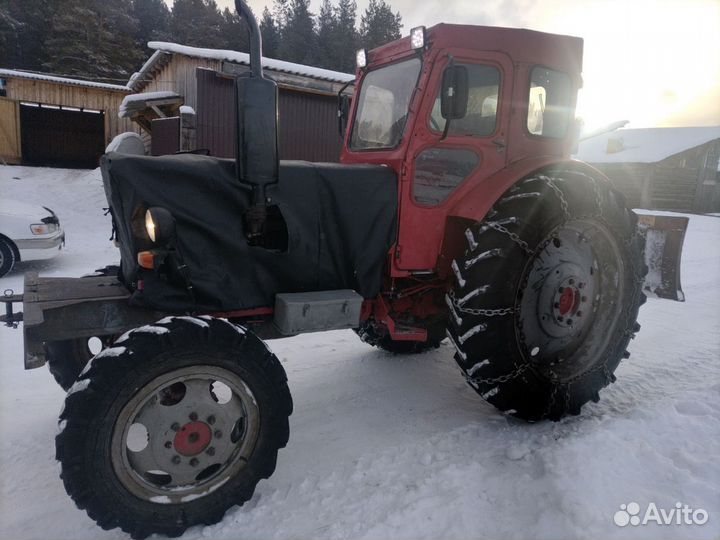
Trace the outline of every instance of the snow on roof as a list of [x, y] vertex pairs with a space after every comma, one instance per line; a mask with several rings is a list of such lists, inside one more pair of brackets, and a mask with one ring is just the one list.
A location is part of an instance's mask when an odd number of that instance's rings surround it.
[[720, 138], [720, 125], [711, 127], [652, 128], [638, 129], [621, 129], [597, 135], [580, 142], [578, 146], [578, 151], [573, 157], [589, 163], [656, 163], [681, 152]]
[[[249, 65], [250, 61], [248, 53], [227, 50], [200, 48], [159, 41], [152, 41], [148, 43], [148, 47], [157, 51], [142, 68], [140, 74], [155, 59], [158, 52], [181, 54], [187, 56], [211, 59]], [[263, 67], [271, 70], [306, 76], [319, 79], [345, 83], [354, 80], [354, 75], [305, 65], [299, 64], [263, 57], [262, 62]]]
[[103, 83], [91, 81], [75, 79], [40, 73], [19, 70], [3, 69], [0, 68], [0, 77], [14, 77], [69, 85], [95, 88], [126, 92], [130, 90], [127, 86]]
[[154, 92], [149, 92], [126, 95], [123, 99], [118, 111], [118, 116], [121, 118], [131, 116], [133, 112], [137, 112], [146, 108], [148, 102], [169, 99], [183, 99], [181, 95], [171, 91], [158, 91]]

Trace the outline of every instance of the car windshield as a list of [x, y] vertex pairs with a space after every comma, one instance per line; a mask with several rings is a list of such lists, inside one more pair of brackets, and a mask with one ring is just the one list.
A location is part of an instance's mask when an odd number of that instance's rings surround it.
[[406, 122], [409, 103], [421, 69], [421, 62], [418, 57], [406, 61], [384, 67], [370, 72], [365, 76], [360, 93], [356, 116], [350, 141], [350, 149], [355, 150], [394, 148], [401, 140]]

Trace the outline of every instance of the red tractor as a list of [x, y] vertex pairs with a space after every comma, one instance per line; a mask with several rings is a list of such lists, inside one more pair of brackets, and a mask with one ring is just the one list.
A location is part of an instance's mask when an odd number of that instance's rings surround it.
[[[582, 39], [523, 30], [440, 24], [371, 51], [359, 51], [354, 99], [338, 96], [345, 138], [340, 165], [277, 160], [277, 86], [263, 75], [258, 27], [244, 2], [237, 3], [251, 33], [251, 72], [236, 79], [238, 108], [236, 161], [190, 154], [154, 157], [109, 152], [101, 162], [122, 265], [83, 279], [42, 278], [28, 273], [23, 295], [5, 297], [7, 325], [24, 319], [25, 363], [27, 369], [47, 364], [67, 393], [56, 442], [63, 482], [72, 499], [105, 529], [120, 527], [139, 539], [155, 532], [175, 536], [190, 526], [218, 522], [229, 507], [249, 501], [259, 480], [273, 474], [278, 450], [288, 442], [292, 402], [283, 367], [261, 340], [339, 328], [354, 329], [365, 342], [396, 353], [412, 353], [435, 347], [447, 337], [456, 349], [455, 358], [469, 384], [486, 400], [505, 413], [531, 421], [575, 415], [607, 385], [639, 327], [635, 319], [648, 294], [681, 300], [678, 267], [686, 220], [646, 216], [640, 220], [600, 172], [569, 157], [577, 138], [574, 110], [581, 81]], [[87, 345], [90, 337], [99, 338], [105, 347], [91, 359]], [[24, 303], [24, 315], [12, 311], [13, 302]]]

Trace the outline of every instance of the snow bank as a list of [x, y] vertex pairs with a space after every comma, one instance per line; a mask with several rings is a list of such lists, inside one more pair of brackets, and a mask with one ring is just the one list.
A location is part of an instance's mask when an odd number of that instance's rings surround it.
[[[498, 413], [470, 390], [452, 361], [453, 346], [446, 340], [436, 352], [396, 357], [363, 344], [352, 331], [333, 331], [271, 342], [287, 373], [295, 408], [290, 420], [290, 442], [279, 454], [276, 474], [260, 483], [250, 503], [230, 510], [219, 524], [187, 530], [184, 538], [610, 538], [699, 539], [720, 537], [720, 312], [720, 218], [691, 215], [682, 260], [682, 274], [686, 303], [649, 299], [640, 314], [642, 329], [629, 347], [632, 356], [617, 369], [618, 382], [602, 392], [600, 403], [585, 406], [581, 415], [555, 423], [526, 424]], [[0, 327], [0, 471], [0, 538], [126, 539], [119, 530], [102, 531], [65, 494], [53, 454], [58, 412], [65, 397], [46, 369], [23, 371], [22, 331]], [[68, 246], [56, 260], [20, 264], [18, 271], [0, 280], [0, 287], [22, 290], [21, 271], [34, 270], [46, 275], [79, 276], [89, 270], [117, 262], [119, 256], [108, 240], [110, 227], [98, 172], [0, 166], [0, 192], [33, 204], [51, 204], [68, 228]], [[711, 517], [704, 526], [615, 526], [613, 516], [622, 504], [633, 502], [671, 509], [678, 501], [707, 511]]]
[[126, 92], [130, 90], [127, 86], [103, 83], [57, 76], [48, 74], [6, 69], [0, 69], [0, 77], [15, 77], [40, 81], [50, 82], [70, 85], [120, 91]]

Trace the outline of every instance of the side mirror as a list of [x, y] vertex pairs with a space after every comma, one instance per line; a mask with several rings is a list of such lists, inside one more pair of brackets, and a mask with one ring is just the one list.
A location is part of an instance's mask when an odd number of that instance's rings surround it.
[[348, 120], [351, 104], [351, 96], [339, 94], [338, 99], [338, 129], [340, 138], [343, 139], [347, 128]]
[[441, 114], [444, 119], [450, 120], [463, 118], [466, 114], [468, 99], [468, 74], [466, 66], [456, 65], [450, 65], [444, 71], [442, 80], [441, 101]]

